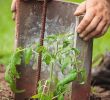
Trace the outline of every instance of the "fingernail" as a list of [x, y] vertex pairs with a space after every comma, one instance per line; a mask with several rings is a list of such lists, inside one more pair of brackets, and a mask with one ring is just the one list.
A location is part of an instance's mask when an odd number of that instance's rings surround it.
[[87, 41], [89, 39], [86, 37], [82, 40]]
[[81, 33], [81, 29], [79, 27], [77, 30], [78, 33]]
[[75, 11], [74, 14], [75, 16], [77, 13], [77, 11]]
[[83, 34], [79, 34], [79, 37], [83, 38], [85, 36]]

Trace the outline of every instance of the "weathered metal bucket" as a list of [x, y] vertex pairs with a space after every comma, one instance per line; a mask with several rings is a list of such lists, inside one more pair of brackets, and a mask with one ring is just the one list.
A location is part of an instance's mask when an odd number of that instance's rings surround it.
[[[31, 0], [28, 2], [24, 2], [21, 0], [17, 0], [17, 9], [16, 28], [16, 35], [17, 47], [27, 47], [28, 45], [33, 43], [37, 41], [38, 38], [39, 40], [39, 35], [41, 27], [41, 23], [42, 7], [42, 2], [38, 2], [37, 0]], [[75, 33], [75, 28], [79, 22], [80, 19], [75, 17], [73, 14], [78, 4], [64, 2], [62, 1], [52, 1], [48, 3], [47, 11], [46, 24], [46, 29], [45, 33], [48, 35], [49, 34], [62, 33], [66, 33], [70, 32]], [[80, 51], [81, 53], [79, 58], [83, 63], [82, 67], [83, 66], [85, 66], [87, 71], [87, 79], [85, 83], [86, 84], [81, 85], [77, 82], [74, 82], [72, 86], [71, 100], [89, 100], [90, 89], [91, 71], [92, 50], [92, 40], [88, 41], [90, 42], [85, 42], [82, 40], [76, 35], [77, 40], [76, 41], [76, 46]], [[36, 90], [37, 70], [36, 64], [33, 70], [33, 67], [35, 62], [33, 62], [29, 65], [22, 64], [19, 68], [18, 66], [18, 70], [21, 74], [21, 78], [20, 79], [15, 82], [17, 82], [16, 84], [18, 89], [25, 89], [26, 91], [22, 93], [16, 94], [15, 95], [15, 99], [18, 100], [25, 100], [25, 99], [30, 97], [35, 94], [36, 94]], [[48, 72], [47, 71], [42, 69], [41, 74], [41, 76], [47, 76]], [[68, 100], [70, 99], [65, 99]]]

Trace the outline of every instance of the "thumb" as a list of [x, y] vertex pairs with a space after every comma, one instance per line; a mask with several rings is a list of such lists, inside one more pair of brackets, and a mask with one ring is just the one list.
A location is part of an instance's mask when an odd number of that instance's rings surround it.
[[16, 0], [12, 0], [11, 9], [12, 12], [16, 12]]
[[74, 14], [76, 16], [83, 15], [86, 11], [86, 1], [85, 1], [79, 5], [76, 10]]

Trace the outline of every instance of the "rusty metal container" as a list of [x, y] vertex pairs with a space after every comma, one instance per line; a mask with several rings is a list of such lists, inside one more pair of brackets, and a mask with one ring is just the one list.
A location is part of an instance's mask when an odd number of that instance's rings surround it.
[[[41, 27], [41, 23], [42, 7], [42, 2], [38, 2], [37, 0], [31, 0], [28, 2], [24, 2], [21, 0], [17, 0], [17, 8], [16, 27], [16, 43], [17, 47], [28, 47], [30, 43], [31, 44], [32, 44], [38, 41]], [[75, 28], [79, 22], [80, 20], [80, 18], [76, 18], [73, 14], [78, 4], [60, 1], [52, 1], [48, 3], [47, 8], [46, 27], [45, 35], [60, 33], [75, 33]], [[81, 52], [79, 58], [83, 63], [82, 63], [85, 68], [86, 68], [87, 74], [87, 81], [86, 79], [85, 84], [82, 85], [77, 82], [73, 82], [73, 83], [71, 86], [72, 92], [71, 94], [71, 100], [89, 100], [90, 89], [91, 71], [92, 50], [92, 40], [88, 41], [90, 42], [85, 42], [78, 37], [78, 35], [76, 35], [76, 46], [80, 51]], [[18, 68], [18, 70], [21, 74], [21, 78], [20, 79], [16, 81], [17, 88], [20, 89], [25, 89], [26, 91], [22, 93], [16, 94], [15, 95], [15, 99], [18, 100], [24, 100], [30, 97], [35, 94], [36, 94], [36, 85], [37, 75], [36, 77], [37, 69], [36, 65], [37, 66], [35, 62], [31, 62], [29, 65], [25, 65], [23, 62]], [[42, 66], [41, 74], [41, 78], [44, 79], [44, 78], [47, 79], [49, 75], [49, 70], [44, 67], [46, 66]], [[58, 73], [58, 72], [57, 68], [54, 67], [54, 71], [57, 75]], [[66, 100], [70, 100], [70, 99], [66, 99]]]

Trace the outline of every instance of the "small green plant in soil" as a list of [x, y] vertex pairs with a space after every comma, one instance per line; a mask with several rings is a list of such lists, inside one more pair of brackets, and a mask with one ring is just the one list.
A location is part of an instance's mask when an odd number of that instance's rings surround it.
[[[10, 60], [9, 66], [7, 67], [6, 68], [5, 78], [8, 83], [13, 91], [19, 93], [19, 92], [23, 92], [25, 90], [17, 90], [15, 83], [15, 79], [16, 79], [20, 78], [20, 73], [18, 73], [16, 67], [19, 67], [20, 63], [21, 65], [22, 59], [25, 63], [26, 64], [30, 64], [30, 63], [34, 58], [35, 62], [38, 58], [39, 51], [40, 52], [42, 52], [42, 68], [47, 67], [49, 74], [47, 79], [43, 79], [39, 80], [39, 82], [36, 95], [32, 96], [32, 98], [42, 100], [56, 100], [54, 99], [60, 100], [64, 100], [64, 98], [66, 95], [71, 93], [71, 88], [70, 90], [71, 84], [72, 82], [78, 80], [80, 84], [83, 84], [85, 80], [85, 70], [82, 66], [81, 68], [81, 60], [80, 62], [77, 58], [79, 55], [79, 50], [75, 48], [73, 48], [73, 44], [74, 34], [71, 33], [67, 34], [63, 33], [61, 34], [57, 34], [49, 35], [44, 38], [44, 46], [40, 46], [40, 44], [39, 43], [35, 43], [32, 45], [22, 49], [23, 48], [17, 48], [15, 52], [12, 56]], [[77, 79], [79, 78], [78, 76], [80, 75], [80, 80]]]

